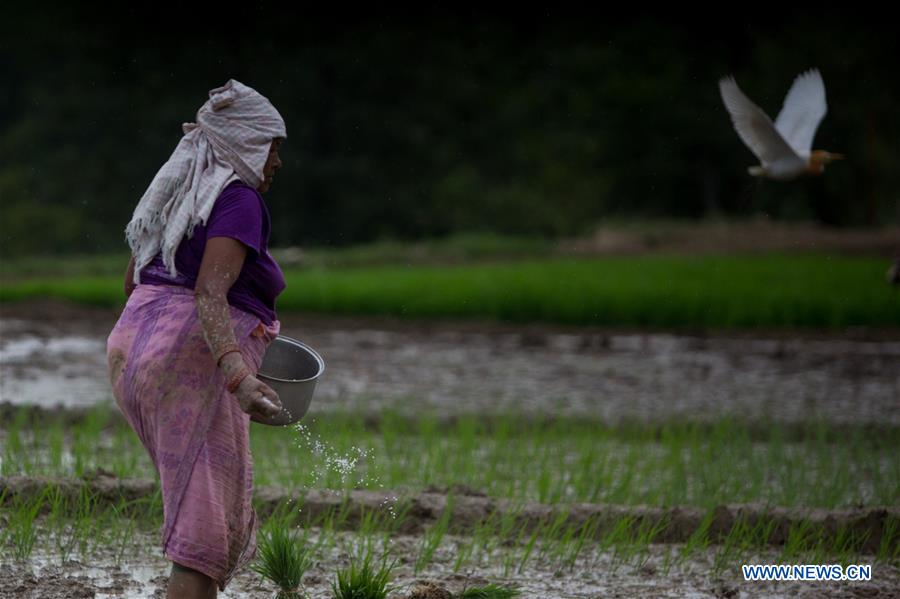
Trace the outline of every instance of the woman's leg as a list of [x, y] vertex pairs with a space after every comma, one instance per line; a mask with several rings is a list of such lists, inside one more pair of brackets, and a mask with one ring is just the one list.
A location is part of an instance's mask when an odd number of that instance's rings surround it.
[[214, 599], [217, 595], [217, 586], [215, 581], [210, 577], [195, 570], [185, 567], [173, 562], [172, 572], [169, 580], [167, 592], [167, 599]]

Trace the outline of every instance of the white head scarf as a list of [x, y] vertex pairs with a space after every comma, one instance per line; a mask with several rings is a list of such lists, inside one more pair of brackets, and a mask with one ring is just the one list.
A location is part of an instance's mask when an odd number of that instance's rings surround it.
[[197, 123], [183, 123], [184, 135], [171, 156], [158, 172], [141, 199], [126, 229], [126, 237], [135, 259], [134, 282], [139, 282], [140, 271], [161, 251], [164, 264], [173, 276], [177, 275], [173, 257], [185, 234], [190, 237], [197, 222], [205, 224], [215, 202], [226, 185], [238, 179], [255, 188], [264, 180], [263, 171], [273, 139], [287, 137], [283, 118], [266, 98], [251, 88], [231, 78], [224, 86], [210, 90], [210, 98], [197, 112]]

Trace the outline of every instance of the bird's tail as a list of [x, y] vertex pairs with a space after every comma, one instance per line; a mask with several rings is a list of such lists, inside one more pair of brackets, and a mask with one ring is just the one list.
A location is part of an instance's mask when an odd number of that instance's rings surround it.
[[749, 166], [748, 169], [748, 173], [752, 176], [757, 177], [761, 177], [765, 176], [766, 172], [765, 168], [761, 166]]

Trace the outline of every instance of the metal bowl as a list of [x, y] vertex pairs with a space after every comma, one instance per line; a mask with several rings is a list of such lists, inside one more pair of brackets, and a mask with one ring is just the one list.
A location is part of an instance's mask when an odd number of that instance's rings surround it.
[[282, 404], [282, 411], [275, 416], [263, 419], [254, 418], [255, 422], [268, 425], [281, 426], [296, 423], [306, 414], [313, 396], [319, 378], [325, 370], [324, 360], [315, 350], [301, 342], [279, 334], [267, 347], [257, 377], [277, 392]]

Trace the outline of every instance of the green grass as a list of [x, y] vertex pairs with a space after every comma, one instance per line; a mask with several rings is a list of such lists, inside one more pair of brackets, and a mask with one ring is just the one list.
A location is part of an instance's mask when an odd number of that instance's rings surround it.
[[[648, 328], [706, 328], [710, 329], [900, 327], [900, 294], [884, 282], [885, 260], [872, 258], [769, 254], [749, 256], [645, 256], [585, 259], [554, 258], [485, 264], [429, 266], [375, 266], [364, 268], [315, 268], [287, 270], [288, 289], [278, 299], [278, 310], [341, 315], [385, 315], [410, 318], [490, 319], [501, 321]], [[13, 279], [0, 286], [0, 302], [23, 301], [40, 297], [52, 297], [95, 305], [118, 306], [123, 300], [121, 276]]]
[[[705, 508], [721, 504], [758, 502], [774, 505], [830, 508], [900, 504], [900, 429], [834, 426], [819, 421], [789, 430], [777, 424], [761, 423], [755, 427], [728, 419], [707, 423], [673, 422], [652, 427], [624, 424], [612, 427], [573, 418], [538, 422], [511, 415], [489, 419], [465, 415], [448, 424], [427, 416], [412, 421], [387, 411], [373, 428], [358, 414], [334, 414], [304, 421], [303, 429], [252, 426], [251, 437], [256, 485], [296, 489], [315, 488], [417, 491], [431, 485], [447, 488], [461, 484], [495, 497], [558, 504], [581, 502], [660, 506], [689, 505]], [[27, 410], [18, 410], [0, 429], [0, 476], [35, 475], [78, 476], [99, 467], [125, 478], [154, 478], [153, 466], [131, 429], [108, 408], [96, 408], [75, 425], [51, 418], [31, 419]]]

